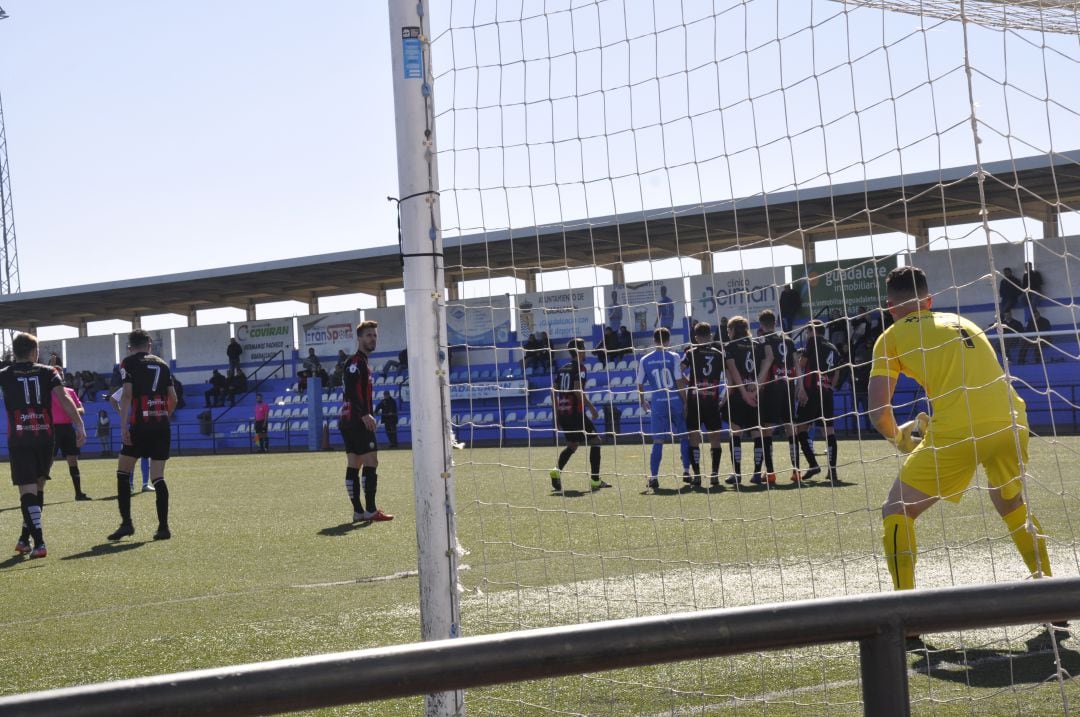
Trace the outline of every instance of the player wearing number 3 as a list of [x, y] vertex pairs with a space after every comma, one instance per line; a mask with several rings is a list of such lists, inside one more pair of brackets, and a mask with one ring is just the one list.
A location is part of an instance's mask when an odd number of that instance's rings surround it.
[[[907, 456], [883, 506], [885, 556], [896, 589], [913, 589], [917, 549], [914, 528], [916, 518], [941, 498], [957, 503], [968, 486], [979, 463], [987, 474], [991, 500], [1004, 521], [1029, 571], [1035, 576], [1050, 576], [1051, 570], [1042, 529], [1024, 501], [1021, 478], [1026, 461], [1029, 434], [1024, 402], [1010, 385], [986, 336], [975, 324], [957, 314], [934, 312], [924, 272], [908, 265], [892, 270], [886, 278], [887, 307], [896, 322], [876, 340], [868, 389], [870, 417], [880, 433]], [[927, 423], [924, 413], [914, 421], [897, 426], [891, 399], [900, 373], [911, 377], [924, 388], [934, 416]], [[911, 435], [919, 422], [927, 426], [920, 442]]]
[[685, 413], [687, 382], [682, 373], [682, 360], [679, 354], [670, 349], [670, 330], [664, 326], [653, 331], [655, 349], [644, 356], [639, 362], [636, 379], [640, 404], [650, 415], [653, 444], [650, 460], [650, 476], [646, 487], [655, 490], [659, 488], [658, 474], [661, 463], [664, 443], [669, 442], [674, 435], [681, 443], [688, 438]]

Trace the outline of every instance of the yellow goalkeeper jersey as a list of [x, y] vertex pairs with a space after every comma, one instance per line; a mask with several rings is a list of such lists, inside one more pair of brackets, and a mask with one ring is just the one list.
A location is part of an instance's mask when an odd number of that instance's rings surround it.
[[1026, 425], [1025, 405], [1006, 378], [991, 344], [983, 330], [970, 321], [956, 314], [927, 311], [918, 311], [905, 316], [887, 329], [877, 340], [874, 347], [871, 376], [887, 376], [895, 378], [902, 373], [917, 381], [924, 388], [933, 412], [933, 431], [945, 436], [982, 435], [984, 431], [1011, 426], [1014, 421]]

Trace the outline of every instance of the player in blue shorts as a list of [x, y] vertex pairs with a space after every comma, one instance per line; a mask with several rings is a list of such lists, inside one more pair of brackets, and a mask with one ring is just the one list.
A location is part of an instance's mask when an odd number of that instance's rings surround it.
[[650, 414], [653, 445], [650, 460], [650, 477], [646, 486], [654, 490], [659, 488], [658, 472], [661, 463], [664, 443], [675, 437], [682, 441], [687, 439], [687, 429], [685, 419], [685, 405], [687, 382], [683, 375], [680, 355], [670, 349], [670, 331], [665, 326], [654, 330], [653, 337], [656, 348], [644, 356], [639, 362], [637, 372], [637, 384], [641, 406]]

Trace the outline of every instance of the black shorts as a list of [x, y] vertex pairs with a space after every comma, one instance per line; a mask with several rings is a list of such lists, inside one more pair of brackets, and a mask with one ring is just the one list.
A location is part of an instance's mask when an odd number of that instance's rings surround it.
[[571, 443], [586, 444], [590, 438], [598, 435], [592, 421], [583, 413], [557, 413], [555, 414], [557, 430], [563, 434], [566, 441]]
[[264, 420], [260, 421], [256, 420], [254, 423], [254, 433], [259, 434], [263, 434], [267, 433], [268, 421]]
[[808, 401], [797, 410], [797, 422], [801, 424], [819, 421], [831, 421], [834, 417], [834, 395], [832, 389], [813, 388], [807, 390]]
[[739, 391], [735, 389], [728, 392], [728, 415], [729, 423], [742, 429], [756, 428], [759, 424], [758, 411], [757, 407], [751, 406], [744, 401]]
[[9, 448], [9, 460], [13, 486], [34, 485], [40, 479], [48, 479], [53, 461], [54, 449], [53, 439], [35, 444], [23, 446], [13, 446]]
[[345, 445], [345, 452], [350, 454], [361, 455], [377, 451], [377, 442], [375, 433], [366, 429], [362, 424], [355, 424], [342, 422], [339, 429]]
[[687, 429], [691, 431], [699, 431], [703, 425], [706, 432], [712, 432], [721, 430], [724, 417], [722, 410], [718, 401], [712, 400], [701, 400], [690, 397], [686, 409], [686, 421]]
[[780, 426], [792, 424], [793, 415], [794, 389], [785, 382], [780, 381], [763, 386], [759, 393], [759, 405], [762, 424], [766, 426]]
[[120, 454], [127, 457], [146, 458], [158, 461], [166, 461], [170, 458], [171, 436], [171, 430], [169, 424], [135, 424], [130, 427], [131, 445], [124, 444], [121, 449]]
[[79, 456], [81, 452], [77, 445], [76, 434], [73, 424], [54, 424], [54, 432], [56, 448], [63, 457], [74, 456]]

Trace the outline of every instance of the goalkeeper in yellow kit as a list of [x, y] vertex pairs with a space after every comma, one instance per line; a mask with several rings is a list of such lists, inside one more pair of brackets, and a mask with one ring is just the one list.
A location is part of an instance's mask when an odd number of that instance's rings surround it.
[[[1027, 463], [1028, 429], [1025, 404], [1008, 382], [990, 342], [976, 325], [957, 314], [933, 312], [925, 274], [917, 267], [905, 266], [892, 270], [886, 278], [887, 309], [896, 321], [875, 342], [868, 392], [870, 417], [878, 431], [904, 453], [908, 454], [882, 508], [885, 556], [896, 589], [913, 589], [917, 549], [914, 528], [916, 518], [940, 499], [958, 502], [980, 463], [987, 474], [992, 502], [1003, 519], [1032, 576], [1052, 575], [1044, 537], [1038, 521], [1029, 512], [1021, 488], [1022, 466]], [[916, 420], [897, 426], [891, 402], [898, 377], [901, 372], [918, 382], [925, 390], [934, 416], [928, 421], [923, 413]], [[923, 430], [921, 442], [911, 434], [917, 426]]]

